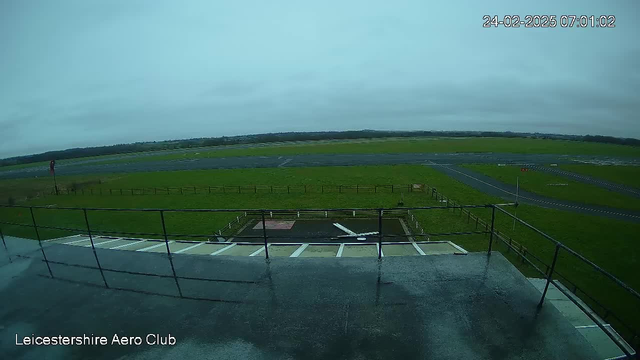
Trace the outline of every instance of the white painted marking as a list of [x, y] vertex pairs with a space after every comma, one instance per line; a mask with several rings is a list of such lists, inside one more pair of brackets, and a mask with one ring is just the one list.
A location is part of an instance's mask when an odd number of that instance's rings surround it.
[[[114, 239], [112, 240], [104, 241], [97, 243], [94, 240], [94, 246], [105, 244], [106, 244], [121, 240], [122, 239]], [[91, 244], [87, 245], [84, 246], [86, 247], [91, 247]]]
[[419, 247], [417, 243], [413, 242], [412, 243], [412, 244], [416, 250], [420, 255], [426, 255], [423, 250]]
[[90, 239], [87, 237], [82, 239], [69, 242], [65, 242], [64, 244], [66, 245], [70, 245], [76, 243], [84, 241], [88, 241]]
[[333, 223], [333, 225], [343, 231], [352, 236], [355, 236], [356, 234], [356, 233], [347, 228], [342, 225], [338, 223]]
[[[575, 326], [576, 329], [593, 328], [598, 328], [600, 327], [596, 324], [591, 324], [593, 325], [589, 325]], [[610, 324], [602, 324], [603, 327], [610, 327]]]
[[202, 242], [201, 243], [191, 246], [185, 248], [174, 252], [174, 253], [178, 254], [179, 253], [185, 252], [192, 249], [200, 246], [205, 244], [206, 243]]
[[[140, 249], [139, 249], [135, 251], [141, 252], [145, 252], [145, 251], [160, 247], [165, 245], [165, 242], [162, 242], [162, 243], [154, 245]], [[170, 244], [174, 242], [175, 241], [169, 241], [168, 243]]]
[[279, 165], [277, 166], [279, 167], [283, 167], [291, 161], [294, 159], [290, 158], [286, 160]]
[[468, 252], [459, 246], [455, 244], [450, 241], [447, 241], [447, 243], [461, 252], [461, 254], [467, 254]]
[[336, 257], [342, 257], [342, 255], [344, 248], [345, 244], [343, 243], [341, 243], [339, 248], [338, 253], [337, 251]]
[[384, 257], [384, 253], [382, 249], [381, 250], [381, 245], [379, 244], [377, 244], [377, 248], [379, 252], [381, 257]]
[[[108, 249], [118, 249], [130, 246], [136, 244], [140, 243], [140, 241], [132, 241], [131, 243], [125, 244], [111, 248]], [[142, 242], [146, 241], [147, 240], [142, 240]]]
[[308, 242], [307, 244], [302, 244], [299, 248], [294, 251], [290, 257], [297, 257], [309, 246]]
[[[264, 251], [265, 249], [265, 247], [261, 247], [261, 248], [257, 250], [248, 256], [254, 256], [258, 255]], [[271, 246], [271, 244], [269, 244], [268, 243], [267, 248]]]
[[60, 241], [58, 240], [67, 239], [76, 238], [84, 235], [79, 235], [66, 236], [68, 237], [55, 238], [41, 241], [43, 242]]
[[234, 244], [229, 245], [218, 250], [210, 254], [212, 256], [218, 255], [219, 254], [237, 245], [237, 243], [232, 243]]

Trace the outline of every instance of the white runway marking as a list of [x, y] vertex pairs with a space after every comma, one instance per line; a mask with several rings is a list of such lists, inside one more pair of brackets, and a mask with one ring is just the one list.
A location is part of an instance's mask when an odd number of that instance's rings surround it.
[[219, 254], [226, 250], [231, 248], [232, 247], [237, 245], [238, 244], [234, 243], [230, 245], [229, 245], [218, 250], [210, 254], [212, 256], [218, 255]]
[[[166, 244], [163, 242], [161, 243], [147, 247], [141, 249], [135, 250], [139, 252], [144, 252], [148, 250], [149, 250], [162, 246], [163, 246]], [[175, 241], [169, 241], [168, 243], [170, 244], [174, 242]]]
[[[94, 241], [94, 246], [105, 244], [106, 244], [121, 240], [119, 237], [118, 239], [115, 239], [106, 241], [98, 242], [100, 243]], [[84, 246], [86, 247], [91, 247], [91, 244], [87, 245]]]
[[290, 257], [297, 257], [309, 246], [308, 242], [307, 244], [302, 244], [297, 250], [292, 253]]
[[[264, 251], [265, 249], [265, 247], [261, 247], [261, 248], [249, 255], [250, 256], [254, 256], [258, 255]], [[271, 244], [269, 244], [268, 243], [267, 248], [271, 246]]]
[[341, 243], [339, 248], [338, 253], [337, 251], [336, 257], [342, 257], [342, 255], [344, 248], [345, 244], [343, 243]]
[[187, 251], [200, 246], [204, 244], [204, 242], [202, 242], [200, 243], [189, 247], [173, 252], [177, 254], [178, 253], [186, 252]]
[[412, 244], [416, 250], [420, 255], [426, 255], [422, 249], [416, 244], [418, 243], [412, 242]]
[[88, 241], [89, 240], [88, 236], [87, 238], [85, 238], [78, 240], [73, 241], [64, 243], [65, 245], [69, 245], [80, 242], [84, 241]]
[[278, 167], [282, 167], [287, 164], [294, 159], [290, 158], [286, 160], [279, 165], [278, 166]]
[[[108, 249], [118, 249], [126, 247], [139, 243], [140, 241], [132, 241], [131, 243], [118, 246], [111, 248]], [[146, 241], [147, 240], [143, 240], [141, 241]]]

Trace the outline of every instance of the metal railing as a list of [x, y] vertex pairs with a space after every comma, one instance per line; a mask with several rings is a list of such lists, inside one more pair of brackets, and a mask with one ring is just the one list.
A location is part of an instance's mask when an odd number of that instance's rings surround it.
[[[20, 208], [29, 210], [30, 224], [0, 221], [4, 225], [29, 227], [34, 229], [40, 252], [52, 279], [54, 275], [49, 264], [58, 264], [90, 268], [99, 270], [105, 287], [109, 287], [104, 275], [105, 271], [130, 273], [140, 275], [168, 277], [174, 278], [180, 297], [184, 297], [178, 279], [187, 279], [176, 274], [169, 242], [170, 237], [200, 238], [210, 236], [210, 234], [178, 234], [166, 232], [165, 213], [244, 213], [248, 215], [259, 215], [259, 220], [262, 224], [262, 234], [258, 236], [234, 236], [239, 239], [246, 238], [261, 239], [264, 247], [265, 258], [269, 259], [269, 240], [291, 238], [284, 236], [275, 236], [267, 232], [266, 219], [278, 214], [289, 216], [304, 213], [337, 213], [362, 212], [378, 219], [378, 233], [376, 237], [378, 259], [382, 258], [383, 246], [388, 243], [382, 242], [384, 238], [412, 237], [412, 234], [385, 234], [382, 221], [385, 215], [396, 216], [399, 211], [409, 214], [421, 210], [441, 210], [460, 211], [460, 216], [466, 211], [468, 224], [472, 216], [469, 209], [491, 208], [491, 223], [485, 222], [485, 230], [472, 231], [429, 234], [433, 236], [449, 234], [461, 235], [480, 234], [488, 234], [488, 256], [492, 251], [494, 238], [506, 245], [508, 250], [513, 250], [547, 280], [538, 307], [543, 306], [549, 285], [553, 284], [592, 319], [629, 358], [633, 355], [611, 330], [602, 324], [599, 319], [575, 299], [553, 277], [567, 278], [557, 273], [556, 268], [561, 250], [586, 264], [632, 296], [640, 304], [640, 294], [635, 290], [616, 277], [574, 250], [563, 244], [544, 232], [506, 211], [502, 206], [513, 206], [518, 204], [453, 205], [451, 199], [443, 206], [380, 208], [338, 208], [316, 209], [166, 209], [160, 208], [142, 209], [120, 208], [86, 208], [35, 206], [18, 206], [0, 205], [3, 208]], [[170, 276], [102, 268], [93, 239], [97, 233], [143, 236], [160, 236], [165, 245], [172, 273]], [[84, 233], [88, 235], [95, 259], [97, 267], [64, 263], [48, 260], [39, 229], [51, 229]], [[552, 261], [549, 266], [530, 253], [524, 255], [522, 246], [518, 249], [495, 229], [496, 211], [509, 217], [540, 235], [554, 245], [555, 249]], [[90, 225], [88, 214], [94, 211], [107, 212], [132, 212], [157, 213], [162, 227], [162, 233], [111, 231], [96, 231]], [[81, 211], [84, 219], [84, 229], [38, 225], [33, 209], [41, 209], [71, 211]], [[630, 342], [637, 347], [638, 332], [608, 308], [606, 312], [613, 316], [631, 332]], [[295, 236], [296, 239], [327, 239], [326, 235], [320, 236]], [[4, 235], [0, 227], [0, 236], [11, 262], [10, 253], [5, 241]], [[527, 255], [547, 267], [544, 271], [531, 260]], [[442, 195], [436, 195], [435, 188], [431, 195], [443, 199]], [[584, 295], [595, 301], [593, 297], [582, 291]], [[476, 229], [480, 221], [476, 215]], [[577, 293], [577, 286], [570, 282], [575, 287], [573, 293]]]
[[[123, 195], [135, 196], [146, 195], [197, 195], [220, 194], [246, 194], [269, 193], [287, 194], [306, 193], [387, 193], [422, 192], [428, 191], [428, 187], [424, 184], [346, 184], [342, 185], [324, 184], [295, 184], [293, 185], [222, 185], [200, 186], [162, 187], [116, 188], [99, 187], [95, 188], [63, 188], [58, 185], [58, 195], [96, 195], [100, 196]], [[50, 195], [56, 195], [55, 191], [51, 190]]]

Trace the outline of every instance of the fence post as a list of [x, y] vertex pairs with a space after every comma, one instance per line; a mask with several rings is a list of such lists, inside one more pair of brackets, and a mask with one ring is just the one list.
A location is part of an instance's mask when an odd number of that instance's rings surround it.
[[51, 277], [52, 279], [53, 277], [52, 272], [47, 258], [42, 245], [41, 240], [37, 226], [35, 218], [33, 211], [33, 207], [30, 207], [30, 212], [32, 219], [33, 224], [36, 235], [43, 258], [46, 264]]
[[288, 195], [290, 192], [290, 187], [288, 184], [287, 189]]
[[261, 214], [263, 230], [263, 236], [264, 240], [265, 252], [266, 259], [269, 259], [268, 248], [268, 240], [266, 230], [266, 224], [264, 210], [261, 210]]
[[378, 226], [379, 230], [378, 231], [378, 259], [380, 260], [382, 256], [382, 209], [378, 209], [378, 213], [379, 217]]
[[393, 184], [391, 185], [392, 193], [394, 192], [394, 185]]
[[324, 193], [324, 185], [321, 185], [321, 193]]
[[543, 293], [540, 301], [538, 305], [538, 308], [542, 306], [548, 289], [549, 285], [552, 280], [552, 277], [557, 259], [560, 247], [560, 245], [556, 243], [556, 247], [550, 270], [547, 279]]
[[88, 234], [90, 239], [92, 250], [94, 254], [95, 259], [101, 274], [104, 284], [106, 288], [109, 288], [104, 275], [103, 270], [100, 263], [96, 252], [94, 243], [90, 227], [88, 220], [87, 212], [86, 208], [83, 208], [83, 212], [87, 229]]
[[4, 236], [1, 229], [0, 230], [0, 237], [2, 240], [3, 245], [6, 252], [10, 262], [12, 262], [12, 260], [7, 247]]
[[339, 185], [339, 193], [342, 193], [342, 185]]
[[488, 251], [489, 256], [491, 253], [493, 237], [494, 230], [495, 214], [495, 205], [493, 205], [492, 207], [492, 211], [491, 230]]
[[180, 188], [180, 194], [183, 195], [184, 194], [182, 185]]
[[194, 193], [195, 194], [197, 194], [196, 186], [193, 187]]
[[208, 194], [211, 194], [211, 186], [208, 186]]
[[239, 195], [241, 193], [241, 189], [239, 185], [238, 187], [238, 191]]
[[270, 193], [273, 193], [273, 187], [271, 184], [270, 189]]
[[356, 188], [356, 192], [359, 193], [359, 186], [357, 183]]
[[164, 238], [168, 256], [172, 270], [174, 279], [179, 293], [180, 297], [184, 297], [183, 296], [177, 277], [172, 259], [172, 256], [169, 248], [168, 239], [163, 211], [164, 210], [160, 210], [160, 213], [163, 231]]
[[467, 211], [468, 214], [467, 223], [471, 222], [470, 221], [470, 211]]

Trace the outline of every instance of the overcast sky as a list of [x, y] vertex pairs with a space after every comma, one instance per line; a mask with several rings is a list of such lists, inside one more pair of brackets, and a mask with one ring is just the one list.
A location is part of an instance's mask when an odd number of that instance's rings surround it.
[[[640, 41], [639, 2], [635, 0], [530, 1], [516, 5], [514, 1], [354, 1], [246, 1], [74, 0], [0, 0], [0, 158], [4, 157], [74, 147], [143, 141], [287, 131], [376, 129], [537, 131], [541, 132], [608, 135], [640, 138]], [[567, 14], [616, 15], [615, 29], [532, 29], [482, 28], [483, 15]]]

